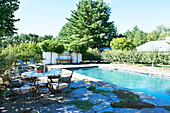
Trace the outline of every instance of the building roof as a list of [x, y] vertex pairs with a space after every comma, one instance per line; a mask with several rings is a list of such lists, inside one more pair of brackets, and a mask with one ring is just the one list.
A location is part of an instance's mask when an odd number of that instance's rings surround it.
[[158, 41], [151, 41], [144, 44], [135, 48], [139, 51], [170, 51], [170, 44], [167, 43], [167, 40], [160, 40]]

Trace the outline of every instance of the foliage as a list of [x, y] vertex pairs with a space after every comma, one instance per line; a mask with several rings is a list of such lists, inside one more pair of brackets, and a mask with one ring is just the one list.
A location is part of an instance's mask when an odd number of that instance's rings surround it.
[[33, 58], [35, 61], [39, 61], [42, 57], [42, 53], [41, 50], [38, 45], [33, 42], [29, 42], [31, 43], [23, 43], [19, 45], [13, 45], [15, 46], [9, 45], [5, 48], [4, 47], [1, 51], [0, 58], [0, 74], [1, 74], [6, 70], [10, 69], [10, 68], [13, 64], [17, 62], [18, 59], [22, 59], [24, 61], [28, 61], [29, 58]]
[[15, 52], [14, 51], [14, 47], [10, 45], [8, 47], [1, 50], [0, 55], [0, 63], [1, 61], [0, 66], [0, 74], [4, 73], [4, 71], [10, 69], [11, 65], [14, 63], [17, 56]]
[[3, 39], [2, 42], [2, 46], [4, 47], [8, 47], [6, 46], [10, 44], [13, 45], [17, 44], [18, 45], [22, 43], [27, 43], [32, 42], [37, 43], [41, 42], [45, 40], [50, 40], [54, 39], [52, 35], [45, 35], [42, 37], [38, 36], [40, 35], [34, 34], [29, 33], [27, 36], [27, 34], [23, 34], [19, 35], [9, 36]]
[[133, 63], [133, 64], [137, 63], [148, 64], [152, 64], [152, 66], [159, 64], [163, 64], [168, 65], [166, 64], [170, 65], [170, 52], [160, 52], [156, 51], [144, 52], [140, 52], [135, 50], [129, 51], [115, 50], [111, 50], [113, 51], [103, 51], [102, 54], [101, 53], [103, 59], [108, 62], [122, 62]]
[[83, 59], [86, 60], [101, 60], [102, 59], [101, 56], [102, 58], [101, 53], [97, 48], [94, 49], [90, 48], [89, 47], [87, 51], [84, 55], [83, 53]]
[[40, 48], [37, 44], [33, 42], [28, 42], [30, 43], [22, 43], [14, 48], [14, 51], [16, 55], [17, 59], [14, 60], [21, 59], [24, 61], [28, 61], [29, 58], [32, 58], [36, 61], [40, 61], [38, 60], [42, 59], [42, 52]]
[[54, 52], [58, 53], [59, 54], [63, 53], [65, 49], [64, 46], [64, 45], [57, 41], [51, 41], [50, 48], [51, 51]]
[[51, 46], [50, 48], [51, 40], [46, 40], [41, 43], [40, 44], [41, 49], [45, 52], [51, 52]]
[[147, 33], [146, 33], [141, 30], [136, 30], [138, 31], [135, 31], [133, 42], [133, 45], [136, 47], [145, 43], [146, 43], [146, 39]]
[[158, 40], [159, 37], [159, 33], [155, 30], [149, 33], [148, 34], [146, 38], [148, 43], [150, 41], [154, 41]]
[[161, 40], [165, 40], [166, 37], [170, 37], [170, 28], [166, 27], [162, 25], [158, 26], [157, 25], [157, 29], [152, 31], [153, 32], [148, 33], [144, 32], [141, 30], [136, 26], [131, 30], [128, 30], [128, 31], [124, 33], [124, 35], [127, 39], [128, 40], [129, 40], [133, 43], [134, 47], [140, 46], [141, 45], [147, 42], [152, 41]]
[[88, 50], [87, 49], [86, 43], [83, 43], [77, 40], [78, 41], [75, 41], [71, 42], [68, 46], [68, 51], [72, 53], [72, 52], [79, 53], [83, 54], [84, 53]]
[[71, 25], [71, 23], [69, 22], [64, 25], [59, 33], [59, 37], [58, 35], [57, 40], [58, 40], [66, 44], [68, 44], [73, 41], [75, 40], [70, 36], [72, 36], [72, 32], [70, 27]]
[[103, 46], [109, 45], [109, 42], [116, 36], [116, 32], [117, 32], [115, 25], [114, 27], [114, 22], [108, 22], [110, 15], [111, 12], [109, 7], [106, 3], [101, 0], [94, 1], [90, 0], [81, 0], [77, 5], [77, 10], [73, 10], [71, 16], [71, 18], [67, 18], [69, 22], [61, 29], [60, 33], [58, 38], [61, 40], [64, 40], [64, 42], [69, 43], [77, 40], [81, 42], [86, 42], [86, 43], [88, 47], [97, 48], [95, 47], [99, 48]]
[[69, 104], [75, 104], [78, 108], [83, 110], [86, 111], [90, 109], [91, 109], [92, 106], [97, 105], [96, 103], [91, 103], [87, 101], [83, 101], [75, 100], [77, 101], [69, 102]]
[[17, 30], [14, 25], [15, 22], [19, 21], [19, 19], [14, 19], [15, 15], [14, 17], [14, 13], [19, 7], [19, 2], [20, 4], [19, 0], [1, 0], [0, 3], [0, 37], [5, 36], [13, 35], [15, 32], [15, 30]]
[[37, 67], [37, 71], [39, 69], [43, 69], [44, 67], [44, 65], [41, 65]]
[[133, 45], [131, 41], [126, 39], [127, 38], [121, 37], [123, 38], [115, 38], [110, 42], [110, 46], [114, 49], [119, 50], [129, 50], [133, 49]]
[[40, 46], [44, 52], [55, 52], [60, 54], [63, 53], [64, 49], [65, 51], [64, 44], [63, 46], [60, 42], [52, 40], [47, 40], [43, 41], [40, 45]]

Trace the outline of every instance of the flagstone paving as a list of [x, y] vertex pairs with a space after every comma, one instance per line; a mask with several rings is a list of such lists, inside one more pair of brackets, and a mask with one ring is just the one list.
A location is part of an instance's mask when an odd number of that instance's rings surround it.
[[[70, 83], [69, 93], [67, 93], [67, 89], [62, 90], [62, 93], [59, 93], [51, 94], [46, 87], [41, 87], [41, 89], [39, 93], [41, 94], [41, 98], [37, 99], [38, 100], [32, 99], [23, 101], [23, 98], [18, 98], [11, 100], [10, 99], [6, 102], [0, 105], [0, 112], [13, 113], [20, 113], [24, 112], [33, 113], [104, 113], [108, 112], [121, 113], [170, 113], [170, 112], [163, 108], [163, 106], [170, 106], [170, 102], [157, 98], [151, 96], [143, 93], [141, 92], [134, 91], [130, 89], [117, 86], [118, 85], [103, 82], [98, 80], [90, 79], [89, 77], [82, 78], [85, 77], [78, 74], [74, 73], [74, 80], [73, 78], [71, 85]], [[157, 106], [158, 107], [152, 108], [135, 109], [131, 108], [114, 108], [109, 104], [112, 102], [118, 102], [122, 100], [113, 93], [110, 92], [116, 89], [120, 89], [127, 90], [139, 95], [142, 102], [145, 102], [153, 104]], [[86, 101], [90, 103], [95, 104], [86, 110], [79, 109], [77, 105], [70, 103], [76, 101]], [[95, 92], [87, 90], [89, 86], [96, 86], [97, 91], [98, 90], [102, 90], [106, 91], [106, 94], [96, 94]], [[94, 82], [85, 82], [88, 81], [91, 80]], [[84, 80], [87, 79], [88, 78], [88, 80]]]
[[[120, 99], [113, 93], [106, 93], [105, 95], [99, 94], [95, 94], [94, 92], [90, 91], [86, 88], [91, 85], [89, 83], [87, 87], [86, 85], [88, 84], [81, 81], [75, 81], [70, 85], [71, 91], [68, 95], [65, 93], [64, 92], [68, 90], [62, 90], [63, 93], [59, 93], [47, 95], [44, 94], [43, 97], [36, 101], [31, 101], [27, 100], [24, 104], [22, 99], [18, 98], [17, 100], [13, 101], [9, 101], [5, 103], [1, 104], [1, 107], [4, 107], [2, 112], [13, 113], [21, 113], [25, 111], [29, 111], [32, 113], [67, 113], [65, 112], [72, 113], [102, 113], [106, 112], [123, 113], [170, 113], [170, 112], [163, 108], [161, 108], [161, 104], [153, 103], [157, 100], [151, 102], [148, 100], [141, 99], [141, 100], [150, 103], [152, 103], [159, 106], [160, 107], [150, 108], [137, 109], [127, 108], [114, 108], [109, 104], [112, 102], [118, 102], [122, 99]], [[97, 103], [97, 104], [93, 106], [88, 110], [84, 111], [85, 110], [79, 109], [76, 105], [68, 103], [73, 102], [77, 100], [84, 101], [87, 101], [91, 103]], [[100, 87], [101, 82], [96, 82], [94, 83], [98, 84], [96, 89], [100, 89], [108, 91], [112, 91], [112, 88], [115, 89], [111, 84], [106, 84], [101, 87], [101, 85]], [[44, 87], [42, 87], [42, 91], [43, 90], [49, 91]], [[65, 96], [66, 95], [67, 95], [64, 99], [61, 97]], [[160, 100], [156, 99], [158, 100], [156, 101], [162, 101]], [[163, 104], [166, 103], [165, 100]], [[49, 92], [44, 92], [47, 93]]]

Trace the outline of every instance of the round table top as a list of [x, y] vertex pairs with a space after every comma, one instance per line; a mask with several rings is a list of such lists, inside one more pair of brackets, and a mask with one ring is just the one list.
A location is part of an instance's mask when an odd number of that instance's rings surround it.
[[36, 71], [30, 71], [22, 73], [22, 76], [25, 77], [40, 77], [53, 76], [59, 76], [60, 75], [62, 71], [60, 70], [48, 70], [48, 72], [39, 73]]

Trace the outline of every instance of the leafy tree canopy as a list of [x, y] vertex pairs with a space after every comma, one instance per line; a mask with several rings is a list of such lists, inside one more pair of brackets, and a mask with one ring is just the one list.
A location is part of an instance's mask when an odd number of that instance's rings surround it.
[[87, 48], [86, 44], [81, 42], [77, 40], [78, 41], [75, 41], [71, 42], [68, 46], [68, 51], [72, 53], [72, 52], [81, 53], [82, 54], [86, 52], [88, 48]]
[[20, 20], [18, 19], [14, 19], [15, 15], [14, 17], [14, 13], [19, 7], [19, 2], [20, 4], [19, 0], [0, 0], [0, 37], [5, 36], [13, 35], [17, 29], [15, 28], [14, 23], [18, 21]]
[[47, 40], [43, 41], [40, 45], [40, 46], [44, 52], [55, 52], [60, 54], [64, 52], [65, 48], [64, 49], [64, 44], [63, 46], [60, 42], [52, 40]]
[[115, 38], [111, 41], [110, 45], [113, 49], [120, 50], [118, 49], [123, 50], [129, 50], [133, 49], [133, 45], [131, 41], [126, 39], [127, 38], [124, 37], [120, 38]]

